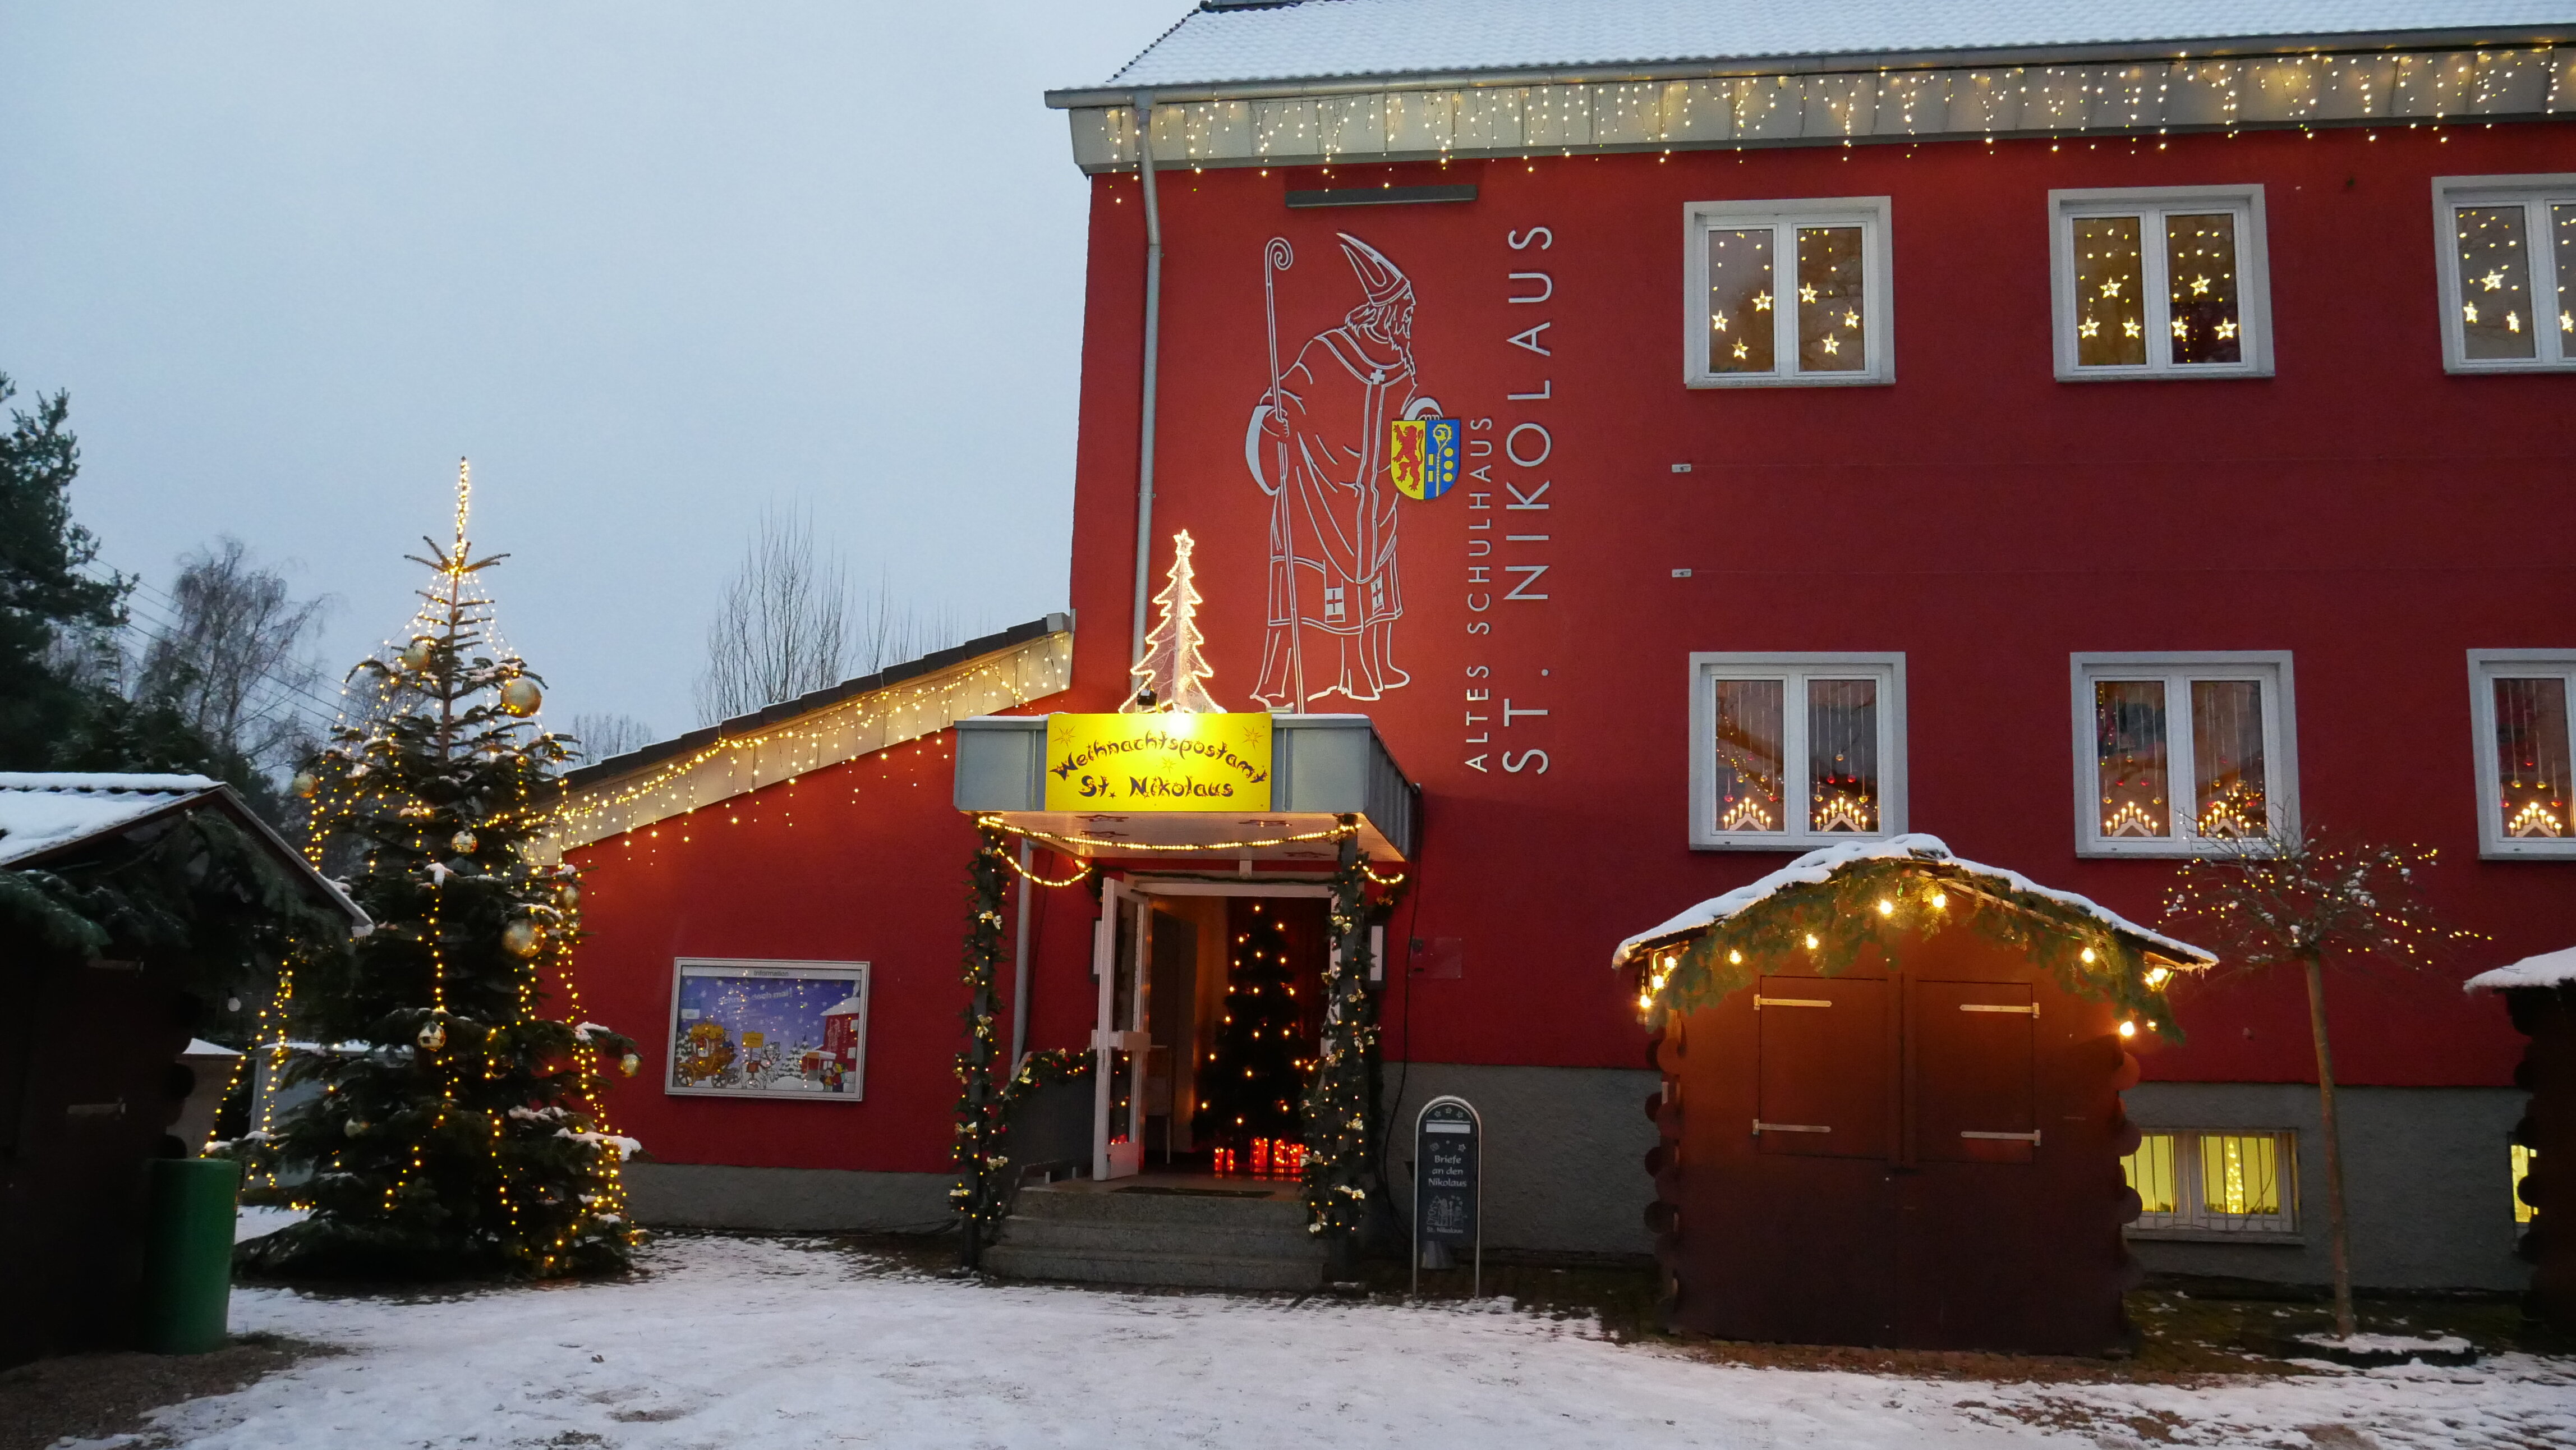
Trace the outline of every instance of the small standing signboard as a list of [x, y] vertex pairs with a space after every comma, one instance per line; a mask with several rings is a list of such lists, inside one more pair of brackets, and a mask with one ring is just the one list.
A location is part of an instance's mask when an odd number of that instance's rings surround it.
[[1470, 1103], [1456, 1096], [1439, 1096], [1424, 1105], [1417, 1117], [1415, 1150], [1413, 1288], [1418, 1297], [1420, 1267], [1431, 1244], [1471, 1250], [1474, 1264], [1473, 1296], [1481, 1298], [1481, 1119]]

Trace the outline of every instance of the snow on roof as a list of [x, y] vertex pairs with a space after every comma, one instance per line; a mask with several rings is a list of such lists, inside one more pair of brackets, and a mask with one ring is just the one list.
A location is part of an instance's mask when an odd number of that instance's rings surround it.
[[2576, 981], [2576, 946], [2529, 957], [2508, 965], [2476, 974], [2463, 983], [2465, 991], [2474, 992], [2530, 987], [2553, 987]]
[[126, 826], [221, 788], [220, 782], [200, 775], [72, 773], [0, 773], [0, 867]]
[[1422, 0], [1304, 0], [1286, 5], [1214, 4], [1193, 10], [1105, 83], [1105, 87], [1164, 87], [1366, 76], [1505, 72], [1545, 68], [1790, 58], [1917, 56], [1942, 53], [2063, 52], [2249, 40], [2366, 41], [2380, 37], [2440, 35], [2495, 41], [2532, 36], [2539, 28], [2576, 26], [2576, 4], [2568, 0], [1956, 0]]
[[1809, 852], [1779, 870], [1691, 908], [1652, 929], [1623, 940], [1614, 952], [1612, 966], [1623, 966], [1640, 949], [1720, 923], [1791, 887], [1824, 883], [1840, 870], [1863, 862], [1908, 859], [1942, 866], [1962, 876], [1985, 879], [2009, 891], [2040, 897], [2185, 963], [2214, 964], [2214, 954], [2137, 925], [2081, 895], [2044, 887], [2015, 872], [1954, 857], [1941, 839], [1920, 832], [1881, 839], [1843, 843]]

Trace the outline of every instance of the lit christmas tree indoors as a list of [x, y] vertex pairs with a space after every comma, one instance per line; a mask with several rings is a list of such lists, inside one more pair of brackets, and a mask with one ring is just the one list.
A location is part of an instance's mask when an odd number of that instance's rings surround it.
[[[418, 561], [434, 571], [407, 643], [353, 669], [353, 716], [294, 787], [313, 802], [314, 850], [355, 861], [348, 888], [376, 925], [346, 950], [301, 965], [287, 1012], [294, 1034], [321, 1046], [295, 1054], [287, 1078], [321, 1087], [256, 1149], [313, 1176], [294, 1191], [310, 1218], [242, 1248], [244, 1267], [271, 1274], [425, 1278], [499, 1274], [546, 1277], [622, 1268], [638, 1235], [626, 1221], [618, 1165], [634, 1145], [607, 1132], [597, 1105], [602, 1056], [635, 1070], [630, 1041], [579, 1018], [567, 968], [579, 928], [574, 868], [532, 863], [528, 851], [553, 806], [568, 745], [530, 720], [541, 700], [537, 676], [496, 644], [477, 577], [503, 556], [473, 559], [466, 536], [469, 479], [460, 466], [454, 544]], [[549, 980], [563, 986], [573, 1018], [541, 1016]]]
[[1306, 1061], [1300, 1056], [1303, 1020], [1289, 965], [1289, 940], [1278, 917], [1254, 903], [1251, 924], [1236, 939], [1223, 1012], [1200, 1095], [1192, 1138], [1213, 1145], [1219, 1170], [1294, 1174], [1302, 1154], [1302, 1099], [1306, 1090]]

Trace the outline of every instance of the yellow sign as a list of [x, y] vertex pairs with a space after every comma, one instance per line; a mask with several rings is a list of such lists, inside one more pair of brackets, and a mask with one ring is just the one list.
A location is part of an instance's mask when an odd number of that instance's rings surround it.
[[1267, 712], [1209, 713], [1057, 714], [1048, 717], [1045, 810], [1071, 812], [1270, 811], [1271, 719]]

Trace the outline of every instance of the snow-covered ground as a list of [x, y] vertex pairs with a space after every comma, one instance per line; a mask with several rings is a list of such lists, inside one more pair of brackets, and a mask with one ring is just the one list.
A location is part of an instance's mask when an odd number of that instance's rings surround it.
[[235, 1331], [264, 1330], [346, 1346], [244, 1390], [163, 1411], [154, 1428], [182, 1445], [269, 1450], [415, 1446], [816, 1447], [1426, 1447], [2143, 1445], [2512, 1447], [2576, 1445], [2576, 1378], [2564, 1363], [2508, 1355], [2467, 1369], [2404, 1368], [2185, 1387], [2123, 1384], [2005, 1385], [1709, 1364], [1665, 1347], [1611, 1344], [1582, 1323], [1542, 1319], [1498, 1304], [1434, 1307], [962, 1283], [896, 1271], [826, 1244], [688, 1237], [648, 1250], [649, 1276], [631, 1282], [485, 1290], [402, 1301], [244, 1288], [234, 1296]]

